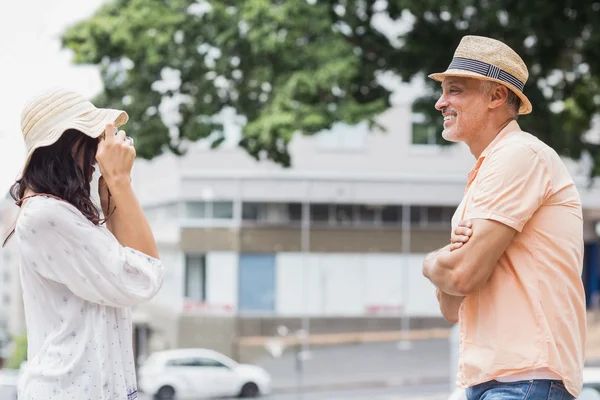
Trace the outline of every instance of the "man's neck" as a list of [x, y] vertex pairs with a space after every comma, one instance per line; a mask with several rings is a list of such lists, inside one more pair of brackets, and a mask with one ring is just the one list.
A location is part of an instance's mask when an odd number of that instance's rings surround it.
[[476, 159], [478, 159], [484, 151], [496, 137], [510, 122], [514, 121], [514, 118], [510, 117], [510, 118], [504, 120], [500, 123], [494, 123], [489, 127], [484, 129], [476, 136], [475, 140], [471, 141], [467, 144], [471, 152]]

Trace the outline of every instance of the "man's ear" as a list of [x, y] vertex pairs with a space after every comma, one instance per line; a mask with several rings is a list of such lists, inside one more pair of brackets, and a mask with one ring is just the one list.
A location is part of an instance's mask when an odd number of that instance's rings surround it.
[[492, 109], [498, 108], [506, 103], [509, 94], [509, 90], [505, 85], [498, 84], [490, 91], [491, 99], [489, 107]]

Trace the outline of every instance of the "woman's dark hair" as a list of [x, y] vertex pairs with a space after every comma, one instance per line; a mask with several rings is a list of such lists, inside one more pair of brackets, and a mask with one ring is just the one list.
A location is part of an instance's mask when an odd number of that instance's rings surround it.
[[[49, 146], [36, 149], [22, 177], [10, 188], [10, 193], [14, 200], [20, 201], [24, 196], [27, 187], [36, 193], [50, 194], [68, 202], [74, 206], [89, 220], [95, 224], [99, 224], [100, 220], [99, 210], [91, 200], [89, 178], [92, 174], [92, 168], [96, 161], [95, 159], [98, 143], [97, 139], [91, 138], [76, 130], [67, 130], [55, 144]], [[81, 168], [77, 161], [81, 156], [83, 161]]]

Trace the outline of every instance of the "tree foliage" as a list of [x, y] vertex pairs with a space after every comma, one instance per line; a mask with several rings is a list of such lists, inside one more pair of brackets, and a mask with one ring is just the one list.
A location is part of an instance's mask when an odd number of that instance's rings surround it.
[[5, 368], [12, 369], [19, 369], [22, 363], [27, 360], [27, 351], [28, 343], [27, 334], [25, 333], [21, 335], [14, 338], [13, 346], [12, 351], [9, 357], [6, 361]]
[[[366, 120], [371, 121], [389, 106], [390, 93], [378, 78], [380, 73], [393, 72], [406, 81], [446, 69], [462, 36], [469, 34], [490, 36], [504, 41], [522, 56], [529, 67], [530, 80], [525, 89], [534, 106], [534, 114], [520, 118], [521, 125], [564, 155], [578, 159], [585, 149], [596, 159], [600, 156], [596, 146], [581, 140], [600, 104], [600, 2], [590, 0], [570, 1], [413, 0], [205, 0], [112, 0], [100, 8], [92, 17], [69, 28], [62, 37], [64, 47], [74, 50], [75, 62], [100, 65], [105, 88], [97, 101], [105, 106], [125, 107], [131, 116], [128, 131], [137, 137], [138, 154], [149, 159], [167, 149], [179, 154], [184, 151], [188, 142], [207, 138], [217, 147], [223, 140], [223, 128], [214, 116], [229, 106], [246, 119], [240, 146], [256, 158], [268, 158], [283, 165], [291, 164], [287, 146], [294, 133], [310, 135], [330, 127], [337, 122], [353, 124]], [[426, 95], [415, 103], [415, 110], [426, 115], [426, 123], [441, 127], [440, 115], [433, 108], [433, 101], [439, 94], [439, 84], [430, 81]], [[177, 104], [178, 117], [167, 123], [160, 113], [170, 104]], [[386, 21], [395, 21], [397, 29], [383, 29]]]

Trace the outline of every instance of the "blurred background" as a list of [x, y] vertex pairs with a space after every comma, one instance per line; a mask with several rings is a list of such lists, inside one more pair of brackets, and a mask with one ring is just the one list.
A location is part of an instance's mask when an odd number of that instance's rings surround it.
[[[204, 398], [263, 395], [271, 399], [447, 399], [454, 390], [457, 343], [454, 328], [441, 317], [432, 285], [420, 274], [424, 255], [448, 243], [451, 217], [462, 197], [468, 171], [475, 161], [465, 146], [448, 144], [441, 138], [442, 118], [433, 108], [440, 86], [425, 79], [428, 73], [445, 71], [461, 38], [468, 33], [503, 39], [525, 59], [531, 76], [525, 90], [534, 105], [533, 114], [519, 118], [521, 126], [553, 147], [564, 159], [581, 193], [585, 223], [585, 260], [583, 276], [589, 311], [589, 337], [585, 387], [600, 387], [600, 321], [596, 317], [599, 294], [600, 187], [595, 176], [600, 172], [600, 132], [597, 118], [600, 107], [600, 1], [575, 1], [391, 0], [85, 0], [31, 0], [0, 5], [0, 88], [0, 145], [0, 227], [4, 233], [15, 218], [16, 206], [7, 194], [25, 157], [20, 130], [20, 113], [27, 100], [49, 87], [63, 86], [79, 91], [100, 106], [126, 109], [131, 119], [124, 129], [135, 138], [138, 157], [132, 182], [153, 228], [166, 269], [164, 285], [154, 300], [134, 309], [135, 351], [142, 399]], [[14, 398], [15, 383], [27, 354], [16, 250], [13, 242], [0, 251], [0, 358], [4, 366], [0, 378], [3, 398]]]

